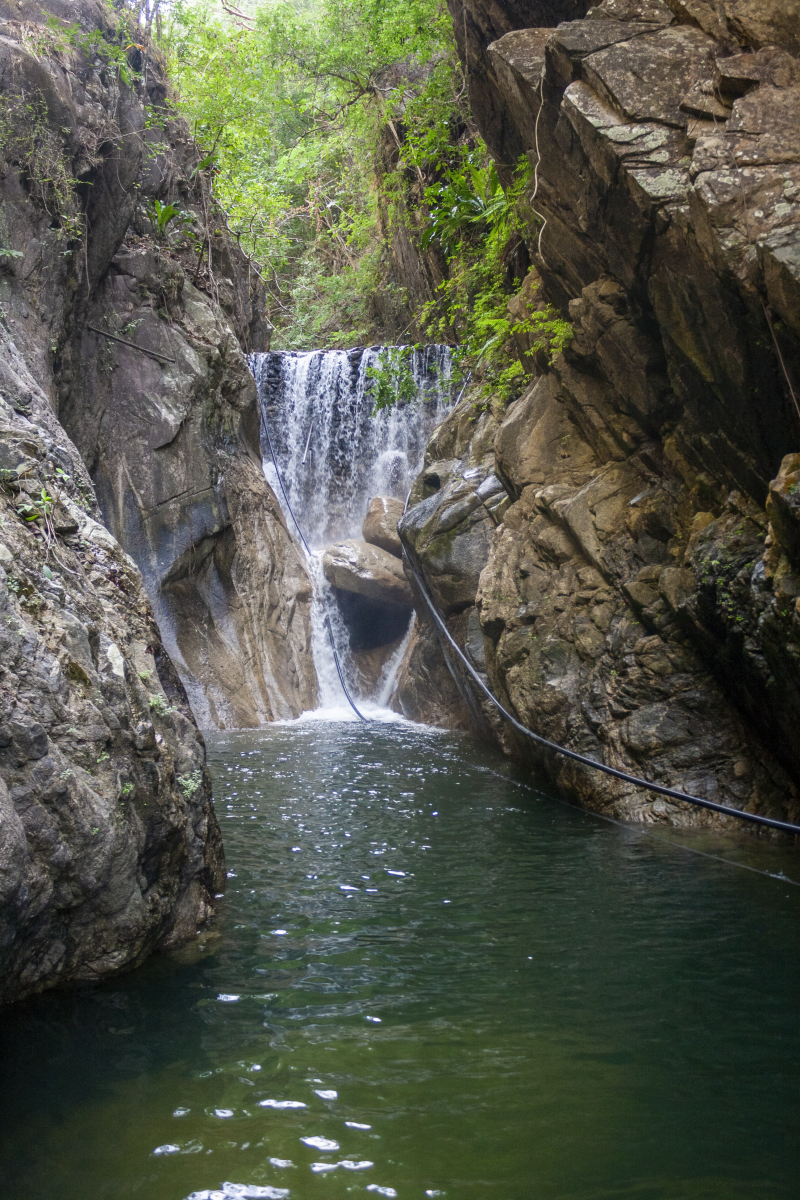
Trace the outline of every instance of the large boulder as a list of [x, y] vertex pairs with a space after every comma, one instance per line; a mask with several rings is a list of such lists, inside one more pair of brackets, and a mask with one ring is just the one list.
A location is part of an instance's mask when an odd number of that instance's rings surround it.
[[399, 558], [402, 553], [402, 547], [397, 530], [397, 524], [403, 514], [403, 504], [400, 500], [390, 497], [379, 496], [371, 498], [362, 529], [362, 536], [365, 542], [378, 547]]
[[334, 588], [386, 604], [410, 609], [413, 604], [412, 593], [404, 574], [402, 565], [398, 558], [379, 547], [357, 539], [348, 539], [327, 548], [323, 555], [322, 564], [325, 577]]

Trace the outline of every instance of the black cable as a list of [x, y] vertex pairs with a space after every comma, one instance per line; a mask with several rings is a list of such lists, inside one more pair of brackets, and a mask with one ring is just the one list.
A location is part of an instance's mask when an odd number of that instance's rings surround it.
[[366, 722], [368, 719], [359, 711], [351, 697], [347, 688], [341, 667], [329, 618], [326, 614], [324, 619], [328, 634], [339, 679], [345, 695], [354, 711], [361, 720]]
[[655, 783], [634, 776], [559, 745], [537, 734], [523, 725], [505, 709], [482, 680], [452, 636], [435, 607], [424, 580], [404, 552], [404, 560], [409, 566], [436, 626], [456, 653], [473, 681], [516, 730], [541, 746], [603, 773], [676, 800], [707, 808], [717, 812], [793, 834], [800, 834], [800, 826], [786, 822], [737, 809], [704, 799]]
[[[267, 422], [262, 409], [261, 418], [261, 424], [267, 439], [269, 449], [279, 486], [287, 508], [296, 526], [300, 538], [307, 553], [311, 558], [312, 553], [304, 536], [302, 530], [290, 504], [283, 483], [270, 435]], [[330, 642], [337, 673], [347, 700], [356, 714], [365, 723], [368, 719], [359, 711], [351, 697], [347, 688], [337, 651], [329, 618], [326, 613], [324, 619]]]
[[307, 552], [310, 557], [311, 552], [298, 521], [293, 511], [283, 484], [281, 475], [271, 439], [267, 422], [262, 410], [261, 417], [261, 425], [266, 436], [270, 453], [275, 470], [279, 486], [287, 508], [296, 526], [300, 538]]

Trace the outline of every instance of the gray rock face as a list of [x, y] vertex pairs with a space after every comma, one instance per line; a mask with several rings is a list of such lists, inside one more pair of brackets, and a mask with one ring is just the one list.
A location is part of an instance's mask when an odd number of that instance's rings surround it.
[[[304, 564], [261, 469], [256, 387], [231, 325], [210, 298], [192, 285], [182, 267], [149, 248], [119, 251], [97, 293], [90, 324], [101, 329], [101, 312], [117, 313], [119, 321], [135, 328], [137, 342], [175, 361], [160, 362], [87, 331], [81, 345], [80, 384], [63, 408], [63, 418], [91, 469], [106, 522], [139, 565], [169, 652], [183, 679], [198, 720], [205, 727], [249, 727], [298, 714], [315, 703], [316, 685], [310, 650], [310, 584]], [[173, 289], [168, 324], [158, 316], [148, 299], [167, 277]]]
[[402, 547], [397, 530], [397, 524], [403, 514], [403, 502], [391, 497], [373, 497], [370, 501], [362, 529], [362, 536], [365, 542], [376, 546], [397, 557], [401, 557]]
[[[149, 60], [145, 82], [126, 85], [43, 27], [36, 55], [12, 5], [0, 49], [0, 85], [10, 124], [2, 189], [0, 242], [21, 255], [1, 260], [0, 294], [18, 345], [89, 468], [105, 521], [141, 570], [164, 639], [186, 686], [197, 718], [206, 726], [252, 726], [314, 706], [317, 688], [310, 657], [310, 582], [261, 470], [257, 397], [242, 348], [264, 347], [269, 335], [260, 288], [250, 285], [248, 267], [215, 212], [185, 124], [171, 119], [163, 106], [166, 84], [158, 62]], [[88, 0], [78, 8], [52, 0], [35, 19], [43, 25], [48, 10], [113, 35], [114, 15], [107, 6]], [[29, 178], [37, 170], [26, 140], [26, 105], [34, 105], [39, 133], [60, 165], [51, 182]], [[146, 213], [154, 201], [175, 202], [185, 216], [158, 233]], [[57, 186], [61, 228], [52, 230], [55, 196], [47, 191]], [[88, 179], [85, 201], [73, 181]], [[161, 112], [163, 128], [152, 125]]]
[[[498, 425], [491, 411], [476, 415], [469, 396], [458, 405], [436, 432], [427, 450], [425, 466], [412, 489], [407, 512], [397, 526], [413, 573], [421, 576], [439, 613], [445, 617], [450, 631], [477, 670], [485, 675], [483, 640], [475, 601], [481, 569], [510, 498], [494, 473], [491, 449]], [[421, 623], [400, 670], [393, 705], [405, 714], [430, 723], [462, 728], [466, 715], [484, 736], [490, 736], [496, 722], [493, 711], [481, 705], [455, 656], [433, 629], [424, 596], [416, 594], [416, 607]], [[445, 457], [458, 448], [462, 457]], [[458, 688], [456, 696], [448, 672]]]
[[[797, 470], [797, 419], [786, 378], [799, 369], [800, 257], [797, 28], [782, 6], [650, 0], [606, 0], [584, 20], [563, 23], [548, 37], [542, 57], [538, 14], [529, 33], [508, 32], [487, 49], [486, 105], [477, 115], [492, 150], [511, 167], [507, 147], [522, 143], [537, 166], [536, 212], [547, 224], [532, 228], [530, 242], [541, 281], [536, 302], [548, 299], [570, 315], [574, 341], [497, 423], [494, 448], [480, 456], [512, 500], [497, 527], [482, 536], [461, 464], [475, 432], [457, 418], [437, 434], [399, 532], [454, 633], [460, 615], [474, 612], [480, 630], [455, 634], [475, 666], [523, 724], [552, 739], [624, 769], [731, 805], [798, 820], [800, 650], [798, 527], [793, 488]], [[718, 821], [554, 758], [541, 757], [497, 724], [494, 731], [509, 752], [543, 770], [579, 802], [638, 820], [701, 824]]]
[[221, 840], [212, 806], [204, 750], [183, 690], [163, 649], [137, 568], [108, 531], [86, 511], [94, 502], [88, 475], [13, 343], [0, 329], [0, 457], [4, 465], [0, 487], [0, 1003], [62, 983], [96, 979], [140, 963], [153, 949], [181, 944], [208, 918], [225, 879]]
[[322, 561], [325, 577], [334, 588], [386, 604], [410, 609], [412, 605], [412, 594], [404, 574], [402, 564], [398, 558], [377, 546], [355, 539], [347, 539], [326, 549]]
[[[241, 347], [262, 346], [269, 333], [259, 289], [251, 287], [237, 248], [222, 234], [186, 128], [163, 109], [167, 81], [153, 57], [142, 80], [127, 84], [45, 24], [49, 13], [113, 41], [118, 35], [113, 9], [98, 0], [17, 5], [0, 4], [0, 378], [0, 1001], [135, 966], [155, 949], [185, 941], [207, 917], [224, 883], [224, 865], [200, 735], [168, 650], [174, 655], [200, 716], [210, 724], [253, 724], [312, 705], [316, 686], [306, 656], [310, 586], [261, 471], [256, 397]], [[204, 247], [203, 258], [174, 224], [158, 237], [144, 206], [176, 200]]]
[[556, 26], [560, 22], [570, 21], [583, 16], [591, 6], [592, 0], [504, 0], [503, 4], [494, 0], [448, 0], [448, 7], [453, 19], [453, 27], [460, 58], [465, 63], [471, 108], [485, 140], [498, 161], [498, 168], [502, 176], [508, 166], [512, 170], [519, 157], [528, 148], [504, 101], [500, 98], [492, 61], [488, 53], [489, 45], [512, 31]]
[[469, 713], [445, 657], [434, 629], [419, 617], [398, 673], [397, 682], [390, 701], [390, 707], [412, 721], [452, 729], [468, 729], [470, 725]]

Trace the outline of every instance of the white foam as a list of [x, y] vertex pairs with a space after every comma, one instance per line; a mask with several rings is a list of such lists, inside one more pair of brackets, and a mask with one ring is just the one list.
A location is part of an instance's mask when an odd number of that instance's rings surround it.
[[278, 1109], [300, 1109], [308, 1107], [304, 1102], [292, 1100], [277, 1100], [269, 1098], [258, 1102], [259, 1107]]
[[325, 1151], [335, 1151], [340, 1149], [339, 1142], [319, 1136], [306, 1136], [299, 1138], [303, 1143], [310, 1147]]

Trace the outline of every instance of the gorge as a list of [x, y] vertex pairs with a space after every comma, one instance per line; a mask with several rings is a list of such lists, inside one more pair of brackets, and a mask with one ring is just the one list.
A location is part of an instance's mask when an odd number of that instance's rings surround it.
[[[158, 5], [98, 0], [0, 0], [0, 999], [4, 1008], [0, 1178], [11, 1200], [143, 1195], [159, 1200], [364, 1194], [514, 1200], [635, 1196], [792, 1197], [797, 1064], [796, 839], [639, 787], [637, 779], [776, 821], [800, 826], [800, 11], [795, 0], [457, 0], [384, 7], [394, 56], [312, 111], [324, 70], [291, 110], [289, 166], [262, 168], [263, 242], [248, 241], [253, 212], [223, 204], [227, 150], [201, 109], [188, 121], [173, 82], [193, 43], [156, 31]], [[196, 77], [212, 79], [214, 58], [243, 45], [269, 83], [256, 43], [274, 16], [273, 58], [301, 15], [340, 22], [343, 48], [366, 6], [222, 6]], [[428, 612], [426, 597], [474, 674], [524, 729], [621, 773], [609, 775], [533, 744], [498, 714]], [[427, 20], [451, 40], [426, 59], [419, 48]], [[350, 209], [341, 178], [362, 172], [367, 201]], [[458, 100], [441, 118], [444, 67]], [[196, 35], [194, 5], [170, 15]]]

